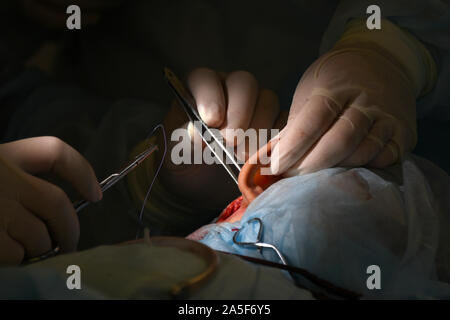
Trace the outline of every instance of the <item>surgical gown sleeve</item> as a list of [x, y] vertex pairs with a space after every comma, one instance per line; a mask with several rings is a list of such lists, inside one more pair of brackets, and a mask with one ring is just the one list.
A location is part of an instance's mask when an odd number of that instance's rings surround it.
[[359, 1], [351, 0], [342, 0], [339, 5], [322, 39], [320, 52], [324, 53], [330, 49], [343, 33], [347, 23], [350, 19], [357, 18], [365, 19], [369, 16], [366, 12], [368, 6], [375, 4], [381, 8], [381, 18], [388, 19], [400, 27], [410, 32], [425, 44], [432, 54], [437, 64], [438, 72], [438, 78], [433, 90], [417, 101], [418, 117], [428, 116], [442, 120], [450, 120], [450, 92], [447, 87], [450, 82], [450, 2], [443, 0], [399, 0], [391, 1], [385, 0], [375, 2], [366, 0]]

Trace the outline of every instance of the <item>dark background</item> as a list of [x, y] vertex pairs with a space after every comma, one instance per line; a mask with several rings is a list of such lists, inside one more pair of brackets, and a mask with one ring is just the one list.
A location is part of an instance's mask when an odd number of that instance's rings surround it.
[[[129, 41], [130, 48], [145, 52], [146, 48], [127, 33], [127, 27], [130, 22], [130, 16], [133, 12], [130, 5], [133, 1], [127, 2], [121, 7], [107, 12], [98, 25], [78, 32], [68, 32], [66, 28], [58, 29], [48, 29], [23, 14], [20, 9], [20, 1], [10, 0], [2, 0], [0, 7], [0, 142], [5, 142], [4, 134], [8, 125], [10, 116], [28, 93], [33, 90], [33, 86], [25, 87], [13, 95], [4, 96], [3, 92], [11, 79], [22, 71], [25, 63], [40, 47], [45, 41], [52, 41], [62, 44], [63, 51], [57, 63], [53, 80], [74, 84], [109, 99], [127, 98], [131, 97], [145, 99], [150, 98], [135, 86], [129, 87], [122, 85], [123, 91], [113, 90], [113, 83], [111, 87], [103, 80], [92, 78], [86, 66], [90, 63], [97, 64], [96, 60], [87, 62], [83, 44], [110, 37], [116, 37], [122, 41]], [[279, 95], [283, 108], [288, 108], [293, 91], [302, 73], [317, 56], [321, 37], [334, 11], [337, 1], [311, 1], [308, 5], [302, 8], [303, 12], [302, 19], [310, 19], [310, 24], [316, 26], [305, 33], [310, 45], [304, 49], [304, 57], [293, 68], [295, 72], [292, 77], [274, 89]], [[433, 119], [425, 119], [418, 120], [418, 143], [414, 153], [427, 158], [450, 173], [450, 127], [448, 123]], [[163, 104], [170, 100], [170, 92], [155, 87], [153, 92], [148, 91], [150, 96]], [[139, 60], [133, 64], [127, 63], [127, 73], [136, 75], [136, 83], [148, 84], [138, 78], [143, 75]], [[184, 59], [192, 59], [192, 66], [197, 68], [198, 64], [194, 52], [186, 48], [186, 52], [180, 52]], [[252, 66], [235, 66], [245, 68], [254, 73], [263, 82], [270, 82], [269, 76], [262, 74], [258, 74], [258, 70], [252, 70]], [[105, 73], [118, 71], [120, 67], [113, 61], [109, 61], [112, 71], [105, 69]], [[257, 1], [247, 1], [246, 5], [255, 7], [255, 14], [265, 14], [257, 9]], [[227, 53], [232, 54], [234, 47], [226, 47]], [[292, 19], [297, 13], [293, 10], [292, 15], [285, 20]], [[179, 67], [178, 71], [184, 73], [188, 71]], [[165, 61], [161, 57], [161, 67], [164, 63], [172, 61]], [[104, 61], [108, 62], [109, 57], [104, 55]], [[161, 94], [155, 98], [155, 91]], [[267, 19], [267, 24], [271, 23], [271, 19]], [[239, 24], [235, 30], [239, 32]], [[314, 14], [321, 11], [321, 15]], [[101, 40], [98, 47], [102, 46]]]

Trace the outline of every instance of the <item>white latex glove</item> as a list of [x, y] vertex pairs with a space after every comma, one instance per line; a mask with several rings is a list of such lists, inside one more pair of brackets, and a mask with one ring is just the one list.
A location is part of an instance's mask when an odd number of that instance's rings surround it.
[[[236, 71], [225, 74], [204, 68], [200, 68], [192, 71], [187, 78], [187, 86], [195, 99], [199, 115], [209, 127], [219, 129], [228, 146], [236, 146], [247, 144], [242, 149], [242, 153], [237, 155], [239, 159], [246, 160], [255, 150], [247, 150], [248, 141], [239, 141], [232, 136], [226, 137], [231, 133], [226, 129], [241, 129], [245, 131], [250, 128], [257, 129], [281, 129], [286, 123], [287, 113], [280, 111], [278, 97], [273, 91], [266, 89], [260, 89], [257, 81], [253, 75], [244, 71]], [[193, 164], [174, 164], [168, 155], [160, 176], [166, 187], [179, 196], [183, 196], [196, 203], [201, 203], [208, 207], [215, 207], [222, 208], [237, 195], [238, 189], [221, 165]], [[165, 126], [170, 134], [175, 129], [181, 127], [188, 128], [192, 141], [202, 140], [193, 126], [188, 126], [189, 121], [184, 111], [178, 104], [174, 103], [165, 120]], [[169, 156], [172, 149], [178, 142], [169, 142]]]
[[32, 175], [37, 173], [52, 172], [71, 183], [84, 199], [94, 202], [101, 199], [102, 194], [93, 169], [84, 157], [71, 147], [57, 138], [51, 137], [36, 137], [17, 141], [0, 145], [0, 264], [19, 264], [24, 259], [38, 256], [52, 249], [52, 242], [58, 245], [64, 253], [75, 250], [78, 242], [79, 234], [79, 224], [77, 215], [71, 202], [61, 188]]
[[[383, 38], [389, 30], [388, 37], [395, 38], [403, 35], [398, 28], [386, 21], [383, 26], [392, 28], [383, 33], [368, 34], [363, 30], [355, 37], [353, 33], [339, 45], [313, 63], [300, 80], [293, 98], [287, 126], [281, 131], [279, 137], [274, 140], [275, 146], [271, 160], [271, 171], [275, 174], [291, 175], [308, 173], [335, 166], [362, 166], [383, 167], [391, 165], [398, 161], [405, 152], [413, 149], [417, 141], [416, 124], [415, 99], [425, 87], [418, 79], [425, 78], [420, 72], [421, 65], [412, 52], [408, 64], [404, 65], [405, 61], [399, 62], [398, 57], [389, 50], [391, 44], [388, 40], [384, 48], [371, 38], [375, 36]], [[399, 46], [403, 50], [410, 50], [410, 46]], [[403, 40], [409, 44], [410, 38], [405, 36]], [[368, 41], [360, 40], [368, 37]]]

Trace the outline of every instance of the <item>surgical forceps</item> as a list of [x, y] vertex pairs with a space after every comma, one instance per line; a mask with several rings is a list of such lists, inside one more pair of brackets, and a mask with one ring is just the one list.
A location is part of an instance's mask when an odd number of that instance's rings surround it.
[[281, 261], [283, 265], [288, 265], [285, 258], [279, 250], [274, 245], [262, 242], [261, 243], [261, 239], [263, 228], [263, 224], [261, 219], [256, 217], [247, 221], [245, 224], [249, 224], [255, 221], [259, 224], [259, 228], [256, 240], [251, 242], [247, 242], [237, 241], [238, 237], [243, 229], [242, 227], [238, 230], [236, 232], [233, 237], [233, 242], [238, 245], [245, 246], [250, 246], [255, 247], [261, 252], [263, 248], [269, 248], [275, 251]]
[[[237, 185], [238, 183], [238, 177], [241, 167], [237, 159], [233, 153], [228, 150], [223, 142], [222, 136], [216, 131], [210, 129], [198, 114], [195, 101], [189, 92], [185, 88], [181, 82], [170, 69], [164, 67], [164, 74], [167, 81], [174, 94], [190, 120], [191, 121], [203, 140], [210, 150], [222, 165]], [[221, 151], [225, 154], [226, 160], [224, 161], [221, 156], [212, 145], [214, 142], [218, 145]], [[207, 134], [214, 140], [212, 141], [205, 135]], [[200, 124], [199, 126], [194, 124]]]
[[[119, 181], [135, 168], [147, 158], [151, 154], [159, 148], [155, 145], [152, 145], [147, 149], [137, 156], [126, 165], [123, 169], [116, 173], [114, 173], [109, 176], [100, 183], [101, 190], [103, 193]], [[87, 206], [90, 202], [86, 200], [80, 200], [73, 204], [75, 209], [77, 213]]]
[[[140, 164], [151, 154], [159, 148], [155, 145], [151, 145], [151, 146], [137, 156], [126, 164], [123, 169], [116, 173], [114, 173], [109, 176], [100, 183], [101, 190], [104, 192], [114, 185], [134, 169]], [[60, 247], [56, 245], [56, 247], [45, 253], [38, 256], [27, 259], [24, 263], [27, 264], [37, 262], [57, 255], [60, 251]], [[90, 202], [86, 200], [80, 200], [73, 204], [76, 212], [79, 213], [83, 208], [87, 206]]]

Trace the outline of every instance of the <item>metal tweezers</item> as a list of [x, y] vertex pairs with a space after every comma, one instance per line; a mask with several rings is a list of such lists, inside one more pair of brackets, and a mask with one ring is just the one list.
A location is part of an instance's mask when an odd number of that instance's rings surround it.
[[[238, 183], [238, 175], [241, 170], [241, 166], [234, 154], [227, 149], [220, 134], [210, 129], [198, 114], [195, 101], [189, 92], [185, 88], [181, 82], [170, 69], [164, 67], [164, 74], [167, 81], [174, 94], [186, 113], [189, 119], [194, 124], [199, 122], [200, 126], [194, 125], [202, 139], [214, 155], [222, 165], [237, 185]], [[222, 158], [216, 151], [213, 145], [213, 143], [217, 144], [226, 157], [225, 162]], [[206, 137], [206, 132], [212, 139], [212, 141]]]
[[[117, 173], [113, 173], [101, 182], [100, 185], [102, 192], [104, 192], [114, 185], [134, 169], [141, 163], [151, 154], [159, 148], [155, 145], [151, 145], [151, 146], [128, 163], [122, 170]], [[86, 200], [80, 200], [73, 204], [75, 209], [77, 213], [87, 206], [90, 202]]]
[[[101, 190], [104, 192], [114, 185], [123, 178], [140, 164], [151, 154], [159, 148], [155, 145], [152, 145], [144, 151], [126, 164], [123, 169], [116, 173], [114, 173], [109, 176], [100, 183]], [[56, 255], [60, 252], [60, 247], [56, 245], [56, 247], [45, 253], [39, 256], [27, 259], [23, 264], [28, 264], [36, 262], [52, 257]], [[85, 200], [76, 201], [73, 205], [77, 213], [78, 213], [90, 203], [89, 201]]]

